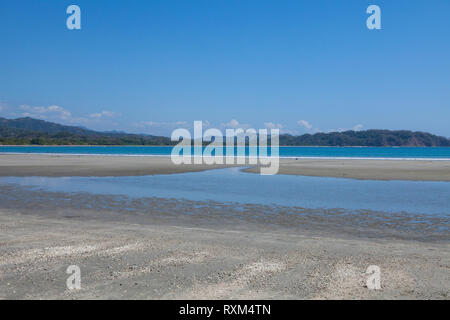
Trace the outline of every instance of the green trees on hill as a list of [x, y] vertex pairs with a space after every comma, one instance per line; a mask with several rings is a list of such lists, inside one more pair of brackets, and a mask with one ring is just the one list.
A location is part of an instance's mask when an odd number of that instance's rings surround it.
[[[119, 133], [103, 133], [76, 127], [64, 126], [35, 119], [25, 118], [26, 126], [18, 119], [14, 120], [0, 119], [0, 144], [7, 145], [168, 145], [172, 144], [169, 138], [156, 136]], [[33, 127], [33, 121], [38, 123]]]
[[[146, 135], [130, 134], [115, 132], [99, 132], [79, 127], [67, 126], [36, 119], [28, 118], [10, 119], [0, 118], [0, 145], [164, 145], [176, 145], [167, 137]], [[367, 130], [365, 131], [352, 131], [325, 133], [307, 134], [295, 136], [285, 134], [280, 136], [280, 145], [287, 146], [371, 146], [375, 147], [388, 146], [435, 146], [450, 147], [450, 139], [423, 132], [379, 130]]]
[[288, 146], [371, 146], [375, 147], [388, 146], [450, 146], [450, 139], [422, 132], [402, 131], [378, 130], [369, 130], [365, 131], [352, 131], [325, 133], [318, 133], [313, 135], [309, 134], [298, 136], [294, 136], [286, 135], [280, 136], [280, 144]]

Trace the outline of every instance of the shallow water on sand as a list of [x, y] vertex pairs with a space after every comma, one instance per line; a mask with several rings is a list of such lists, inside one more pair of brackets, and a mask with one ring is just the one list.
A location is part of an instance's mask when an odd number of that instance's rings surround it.
[[125, 195], [133, 198], [152, 197], [229, 202], [269, 205], [294, 206], [316, 209], [325, 209], [340, 208], [350, 210], [368, 210], [388, 212], [402, 212], [446, 217], [450, 217], [450, 182], [400, 181], [376, 181], [335, 178], [293, 176], [287, 175], [264, 176], [256, 174], [245, 173], [236, 168], [191, 173], [129, 177], [60, 177], [56, 178], [40, 177], [0, 177], [0, 184], [17, 184], [54, 192], [86, 192], [97, 194]]

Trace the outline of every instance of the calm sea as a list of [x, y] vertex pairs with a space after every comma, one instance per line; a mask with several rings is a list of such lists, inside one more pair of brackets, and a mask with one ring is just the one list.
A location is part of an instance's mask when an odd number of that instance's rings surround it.
[[[419, 159], [446, 159], [450, 160], [450, 147], [402, 147], [398, 148], [394, 147], [280, 147], [279, 151], [280, 157], [297, 157], [352, 158], [378, 158]], [[16, 153], [71, 154], [102, 155], [127, 155], [156, 156], [171, 155], [172, 147], [131, 146], [0, 146], [0, 153]], [[248, 154], [248, 149], [245, 153]]]

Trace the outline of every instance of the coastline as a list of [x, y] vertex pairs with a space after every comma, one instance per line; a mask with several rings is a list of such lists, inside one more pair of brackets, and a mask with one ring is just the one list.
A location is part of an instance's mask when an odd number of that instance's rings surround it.
[[[169, 156], [121, 155], [90, 155], [46, 154], [24, 154], [2, 153], [0, 157], [0, 176], [46, 176], [50, 177], [73, 176], [135, 176], [195, 172], [230, 167], [249, 167], [249, 165], [208, 165], [204, 164], [176, 165], [172, 163]], [[450, 161], [442, 159], [436, 160], [430, 159], [424, 160], [401, 159], [403, 160], [386, 159], [300, 158], [280, 158], [279, 174], [345, 178], [373, 180], [399, 180], [422, 181], [450, 181]], [[255, 173], [261, 172], [258, 166], [242, 169], [246, 172]]]

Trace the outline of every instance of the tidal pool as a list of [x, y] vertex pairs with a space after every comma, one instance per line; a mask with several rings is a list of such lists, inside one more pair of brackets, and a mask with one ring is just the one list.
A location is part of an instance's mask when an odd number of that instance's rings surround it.
[[86, 192], [96, 194], [124, 195], [134, 198], [153, 197], [240, 203], [267, 205], [293, 206], [316, 209], [341, 208], [351, 210], [368, 210], [388, 212], [400, 212], [448, 217], [450, 213], [450, 182], [402, 181], [379, 181], [282, 175], [266, 176], [242, 172], [240, 168], [232, 168], [190, 173], [127, 177], [0, 177], [0, 184], [16, 184], [53, 192]]

